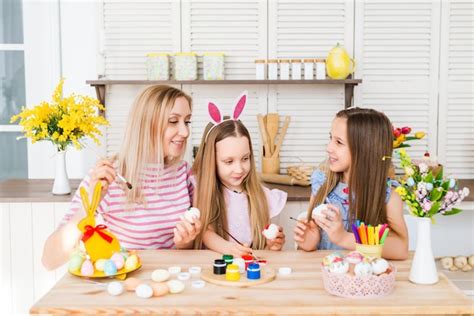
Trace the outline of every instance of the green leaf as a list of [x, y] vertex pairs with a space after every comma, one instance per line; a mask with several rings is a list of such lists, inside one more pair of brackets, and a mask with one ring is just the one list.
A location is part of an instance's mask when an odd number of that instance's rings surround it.
[[433, 189], [430, 195], [430, 200], [433, 202], [435, 202], [439, 200], [444, 194], [443, 195], [444, 191], [443, 190], [439, 190], [439, 188], [435, 188], [437, 189]]
[[419, 139], [413, 136], [406, 136], [405, 139], [405, 141], [415, 140]]
[[447, 216], [450, 215], [454, 215], [459, 213], [463, 211], [460, 209], [454, 208], [450, 210], [445, 212], [443, 215]]
[[443, 175], [444, 171], [443, 173], [443, 168], [442, 166], [436, 176], [436, 180], [442, 181], [441, 180], [443, 179]]
[[432, 173], [430, 172], [432, 171], [428, 172], [427, 176], [424, 177], [423, 181], [429, 183], [433, 183], [433, 179], [434, 180]]
[[441, 202], [439, 201], [435, 202], [434, 202], [428, 213], [428, 217], [429, 215], [430, 217], [436, 214], [439, 210], [441, 206]]
[[449, 180], [444, 182], [443, 182], [441, 186], [445, 191], [448, 191], [449, 187]]
[[412, 147], [410, 145], [406, 144], [401, 144], [395, 149], [403, 148]]

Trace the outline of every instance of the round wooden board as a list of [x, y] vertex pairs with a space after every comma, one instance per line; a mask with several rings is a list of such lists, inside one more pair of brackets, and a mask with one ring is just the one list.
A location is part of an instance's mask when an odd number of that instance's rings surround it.
[[130, 273], [139, 269], [142, 265], [140, 261], [139, 261], [137, 265], [134, 269], [130, 269], [128, 270], [124, 268], [118, 270], [116, 274], [112, 275], [106, 275], [105, 272], [95, 270], [93, 275], [91, 276], [85, 276], [80, 273], [80, 271], [69, 271], [70, 274], [80, 277], [87, 278], [114, 278], [122, 280], [126, 280], [127, 273]]
[[257, 280], [248, 280], [246, 276], [246, 272], [240, 275], [240, 281], [229, 281], [225, 279], [225, 275], [217, 275], [213, 273], [213, 268], [204, 268], [201, 273], [201, 278], [207, 282], [219, 285], [237, 287], [248, 287], [263, 284], [271, 281], [275, 279], [276, 273], [274, 269], [265, 266], [261, 268], [261, 278]]

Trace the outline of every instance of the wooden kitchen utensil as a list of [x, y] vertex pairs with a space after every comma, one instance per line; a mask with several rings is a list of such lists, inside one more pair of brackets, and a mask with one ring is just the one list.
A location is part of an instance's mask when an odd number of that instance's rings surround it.
[[272, 183], [290, 185], [308, 186], [309, 185], [306, 181], [300, 180], [299, 180], [288, 175], [272, 174], [265, 173], [261, 173], [260, 175], [261, 179], [265, 182]]
[[269, 145], [272, 156], [275, 150], [275, 142], [279, 127], [279, 114], [277, 113], [268, 113], [266, 117], [266, 127], [268, 134]]
[[264, 148], [264, 157], [271, 157], [271, 154], [268, 141], [267, 133], [264, 122], [263, 116], [260, 114], [258, 114], [257, 117], [259, 128], [263, 144]]
[[278, 157], [281, 147], [282, 143], [287, 131], [291, 118], [290, 116], [286, 116], [285, 119], [285, 121], [281, 132], [275, 149], [272, 155]]

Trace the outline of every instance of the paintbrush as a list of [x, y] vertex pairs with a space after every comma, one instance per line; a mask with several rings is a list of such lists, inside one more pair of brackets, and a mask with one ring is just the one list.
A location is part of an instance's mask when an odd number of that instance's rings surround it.
[[[231, 234], [222, 227], [222, 225], [219, 225], [219, 226], [223, 231], [226, 234], [230, 237], [236, 242], [240, 245], [244, 247], [248, 247], [242, 243]], [[252, 255], [257, 261], [260, 260], [252, 251]]]
[[[119, 179], [127, 186], [127, 188], [131, 190], [133, 187], [131, 183], [122, 175], [116, 170], [116, 174]], [[106, 160], [110, 160], [107, 158], [102, 156], [95, 150], [93, 148], [87, 147], [89, 149], [94, 152], [97, 158], [97, 159], [101, 159], [101, 160], [105, 159]]]

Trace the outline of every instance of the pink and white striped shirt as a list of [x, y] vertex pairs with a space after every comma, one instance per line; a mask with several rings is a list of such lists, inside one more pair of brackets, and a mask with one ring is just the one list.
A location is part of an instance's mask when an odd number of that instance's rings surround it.
[[[141, 185], [146, 203], [126, 206], [126, 197], [124, 189], [117, 182], [111, 183], [96, 212], [100, 215], [97, 219], [97, 224], [101, 222], [100, 217], [102, 217], [104, 223], [119, 240], [121, 245], [128, 249], [158, 249], [163, 248], [168, 249], [174, 247], [173, 236], [173, 229], [180, 220], [180, 216], [191, 206], [194, 185], [190, 167], [185, 161], [180, 161], [177, 166], [169, 167], [159, 172], [158, 165], [147, 165], [141, 177]], [[83, 212], [79, 188], [73, 197], [70, 209], [62, 220], [63, 224], [70, 220], [79, 209]], [[90, 177], [86, 176], [80, 185], [88, 189]]]

